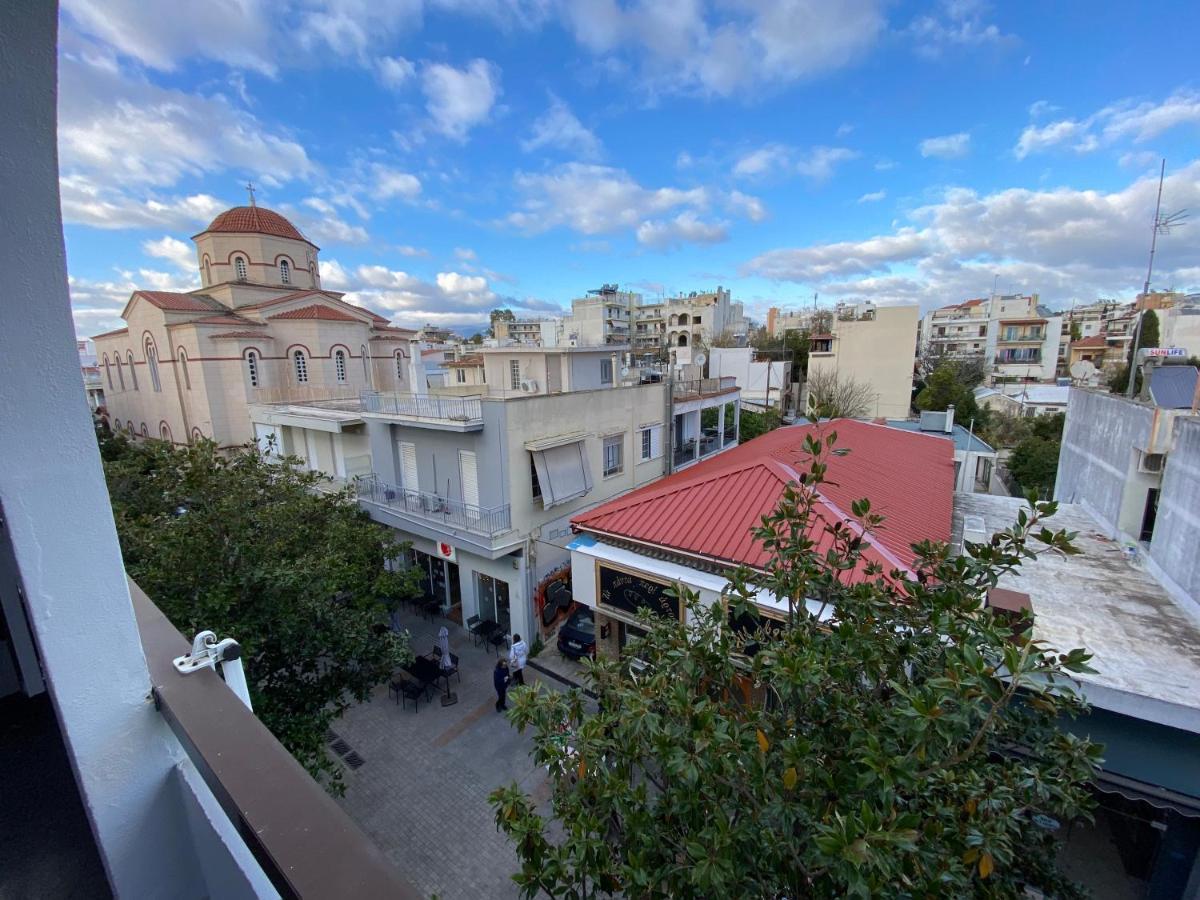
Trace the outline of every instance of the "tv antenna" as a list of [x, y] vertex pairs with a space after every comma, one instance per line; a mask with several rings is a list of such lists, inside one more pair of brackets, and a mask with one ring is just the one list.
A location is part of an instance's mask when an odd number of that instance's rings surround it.
[[1162, 192], [1165, 175], [1165, 157], [1161, 165], [1159, 182], [1152, 236], [1147, 275], [1142, 294], [1148, 294], [1150, 289], [1157, 238], [1159, 234], [1168, 235], [1172, 228], [1183, 225], [1188, 217], [1187, 209], [1181, 209], [1169, 214], [1162, 214], [1161, 209]]

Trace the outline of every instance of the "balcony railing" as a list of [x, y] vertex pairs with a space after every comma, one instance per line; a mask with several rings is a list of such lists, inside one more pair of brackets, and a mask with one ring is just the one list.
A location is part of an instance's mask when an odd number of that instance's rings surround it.
[[464, 530], [490, 537], [511, 529], [511, 510], [508, 504], [490, 508], [486, 508], [427, 492], [402, 488], [383, 481], [373, 475], [355, 480], [356, 492], [359, 498], [443, 527]]
[[717, 394], [737, 388], [736, 376], [723, 376], [719, 378], [710, 378], [675, 381], [673, 389], [673, 394], [676, 399], [687, 397], [703, 396]]
[[396, 393], [362, 392], [362, 407], [365, 412], [372, 413], [430, 419], [438, 419], [459, 422], [477, 422], [482, 420], [482, 405], [479, 397], [456, 397], [434, 396]]

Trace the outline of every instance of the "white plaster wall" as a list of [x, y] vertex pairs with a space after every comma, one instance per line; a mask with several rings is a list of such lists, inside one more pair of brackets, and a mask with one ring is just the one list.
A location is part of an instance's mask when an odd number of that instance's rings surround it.
[[79, 384], [79, 367], [69, 303], [59, 201], [56, 144], [57, 4], [34, 3], [8, 15], [0, 32], [0, 114], [6, 123], [5, 148], [0, 157], [0, 194], [9, 213], [0, 217], [0, 265], [6, 275], [0, 325], [0, 355], [8, 375], [0, 381], [0, 497], [48, 685], [88, 815], [113, 889], [121, 897], [194, 897], [201, 876], [186, 838], [186, 822], [171, 783], [180, 750], [150, 698], [150, 683], [126, 582], [89, 411]]
[[1200, 555], [1196, 552], [1200, 545], [1200, 418], [1180, 418], [1175, 421], [1173, 448], [1167, 458], [1150, 554], [1171, 580], [1196, 603], [1200, 605]]

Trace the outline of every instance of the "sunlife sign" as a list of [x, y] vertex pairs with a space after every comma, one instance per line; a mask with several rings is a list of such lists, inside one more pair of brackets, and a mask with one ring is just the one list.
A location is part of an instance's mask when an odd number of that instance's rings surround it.
[[1147, 357], [1163, 357], [1180, 358], [1188, 356], [1185, 348], [1170, 347], [1168, 348], [1141, 348], [1138, 352]]

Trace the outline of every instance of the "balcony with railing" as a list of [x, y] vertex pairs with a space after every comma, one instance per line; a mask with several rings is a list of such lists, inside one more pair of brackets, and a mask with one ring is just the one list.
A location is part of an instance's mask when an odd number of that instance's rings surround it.
[[423, 491], [407, 489], [390, 484], [372, 475], [356, 479], [354, 483], [357, 496], [361, 500], [387, 509], [398, 514], [444, 530], [464, 531], [490, 538], [512, 529], [510, 504], [487, 508]]
[[673, 385], [673, 398], [679, 400], [696, 399], [702, 397], [714, 396], [732, 391], [737, 389], [737, 382], [734, 376], [723, 376], [718, 378], [707, 378], [676, 381]]
[[438, 427], [450, 427], [459, 430], [477, 430], [482, 428], [482, 405], [480, 396], [437, 396], [390, 392], [364, 392], [361, 396], [361, 409], [366, 414], [393, 417], [415, 424], [428, 424]]

